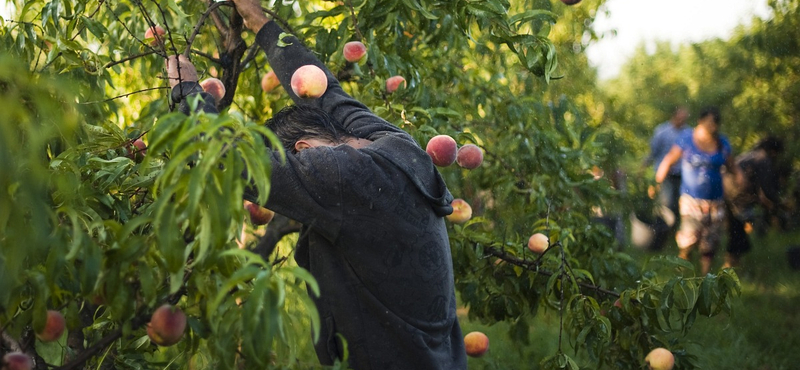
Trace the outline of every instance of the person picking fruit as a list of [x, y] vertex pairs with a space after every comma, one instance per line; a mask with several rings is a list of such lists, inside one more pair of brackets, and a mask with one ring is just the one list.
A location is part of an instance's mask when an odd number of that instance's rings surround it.
[[[344, 357], [346, 343], [348, 365], [354, 369], [466, 369], [466, 355], [462, 333], [457, 319], [452, 260], [444, 217], [452, 212], [452, 196], [430, 157], [409, 134], [379, 117], [344, 91], [332, 73], [300, 42], [267, 17], [258, 0], [235, 0], [235, 5], [247, 28], [256, 33], [255, 41], [266, 53], [270, 66], [295, 105], [283, 109], [268, 120], [267, 125], [279, 138], [287, 155], [284, 162], [277, 150], [272, 152], [271, 196], [263, 206], [303, 224], [295, 253], [297, 263], [311, 272], [319, 284], [321, 295], [314, 298], [321, 320], [321, 336], [314, 346], [321, 365], [331, 365]], [[207, 112], [216, 112], [212, 97], [198, 86], [196, 72], [189, 61], [171, 57], [167, 64], [173, 99], [184, 113], [189, 113], [187, 97], [199, 94], [205, 99], [199, 108]], [[245, 193], [246, 200], [257, 202], [256, 188]]]

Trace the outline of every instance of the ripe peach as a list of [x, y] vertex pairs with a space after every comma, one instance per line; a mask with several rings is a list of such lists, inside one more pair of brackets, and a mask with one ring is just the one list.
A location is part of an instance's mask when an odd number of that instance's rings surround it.
[[127, 147], [128, 152], [129, 153], [125, 156], [137, 162], [141, 161], [144, 157], [146, 153], [146, 149], [147, 147], [143, 140], [140, 138], [135, 140], [132, 144]]
[[466, 354], [472, 357], [479, 357], [483, 355], [488, 351], [489, 347], [489, 338], [483, 333], [478, 331], [474, 331], [467, 334], [464, 339], [465, 344]]
[[468, 169], [472, 169], [476, 168], [480, 166], [483, 160], [483, 153], [481, 149], [476, 145], [472, 144], [467, 144], [458, 149], [456, 158], [456, 162], [463, 168]]
[[275, 214], [274, 212], [266, 208], [262, 207], [256, 204], [245, 200], [245, 207], [250, 215], [251, 222], [255, 225], [264, 225], [270, 222], [273, 218]]
[[449, 220], [454, 223], [464, 223], [469, 220], [472, 216], [472, 207], [464, 200], [459, 198], [453, 200], [451, 204], [453, 208], [453, 213], [445, 217]]
[[433, 163], [437, 166], [444, 167], [451, 165], [455, 162], [457, 155], [457, 145], [454, 139], [447, 135], [436, 135], [427, 144], [426, 151], [432, 159]]
[[401, 84], [405, 89], [406, 85], [406, 81], [404, 77], [397, 75], [399, 76], [394, 76], [387, 79], [386, 84], [386, 91], [391, 94], [399, 88]]
[[352, 41], [345, 44], [343, 50], [343, 55], [345, 59], [349, 62], [358, 63], [362, 63], [366, 61], [367, 57], [367, 50], [365, 46], [362, 42], [358, 41]]
[[594, 181], [595, 180], [598, 180], [604, 176], [604, 170], [596, 165], [592, 167], [591, 171], [590, 171], [593, 176]]
[[216, 78], [208, 78], [199, 83], [201, 87], [202, 87], [204, 91], [212, 95], [217, 103], [223, 98], [226, 92], [226, 89], [222, 81]]
[[541, 233], [537, 233], [532, 235], [529, 239], [528, 244], [528, 249], [534, 253], [541, 254], [548, 248], [549, 241], [548, 237]]
[[162, 27], [158, 26], [154, 26], [147, 29], [144, 35], [145, 42], [149, 43], [149, 45], [155, 47], [163, 44], [164, 36], [166, 32]]
[[304, 65], [296, 70], [292, 76], [291, 81], [291, 87], [294, 93], [301, 98], [318, 98], [324, 94], [327, 89], [328, 80], [324, 71], [315, 65]]
[[622, 305], [620, 299], [616, 299], [613, 305], [613, 306], [617, 307], [621, 309], [622, 307]]
[[261, 86], [263, 91], [268, 93], [275, 89], [276, 87], [280, 86], [280, 82], [277, 77], [273, 70], [268, 72], [262, 78], [261, 82]]
[[158, 345], [163, 346], [170, 346], [175, 344], [180, 341], [186, 328], [187, 321], [186, 316], [178, 307], [174, 307], [168, 304], [164, 304], [154, 311], [150, 321], [147, 325], [147, 333], [151, 340]]
[[645, 357], [645, 361], [648, 366], [648, 370], [671, 370], [674, 365], [674, 357], [672, 353], [668, 350], [664, 348], [655, 348]]
[[66, 323], [62, 314], [58, 311], [52, 310], [48, 310], [47, 313], [46, 322], [41, 332], [36, 333], [37, 337], [43, 342], [51, 342], [59, 339], [64, 332]]
[[31, 370], [33, 367], [33, 362], [30, 356], [21, 352], [8, 352], [3, 357], [3, 365], [2, 369], [7, 370]]

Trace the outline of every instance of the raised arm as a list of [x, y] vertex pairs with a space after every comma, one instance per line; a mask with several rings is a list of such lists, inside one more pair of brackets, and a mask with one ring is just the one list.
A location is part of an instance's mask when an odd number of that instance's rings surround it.
[[[413, 141], [410, 135], [401, 129], [389, 123], [372, 112], [364, 105], [345, 93], [333, 74], [323, 63], [294, 36], [287, 36], [279, 25], [269, 19], [262, 10], [259, 0], [234, 0], [237, 10], [244, 20], [245, 25], [256, 33], [256, 41], [262, 49], [266, 52], [270, 65], [284, 88], [297, 105], [312, 105], [321, 108], [340, 122], [354, 136], [367, 139], [374, 140], [388, 134], [401, 135]], [[304, 99], [299, 97], [292, 92], [290, 81], [293, 73], [300, 67], [309, 64], [317, 66], [325, 72], [328, 80], [328, 86], [324, 95], [316, 99]]]
[[662, 183], [668, 174], [670, 167], [680, 159], [682, 154], [682, 149], [677, 145], [673, 145], [671, 149], [661, 162], [657, 170], [656, 175], [656, 183]]
[[[270, 153], [272, 166], [271, 191], [281, 195], [269, 198], [266, 206], [279, 213], [316, 229], [327, 237], [333, 239], [338, 233], [340, 223], [341, 191], [339, 184], [334, 181], [322, 181], [318, 179], [336, 179], [340, 176], [337, 163], [346, 153], [335, 152], [326, 147], [320, 150], [308, 151], [298, 155], [287, 156], [285, 163], [279, 153], [274, 151]], [[217, 110], [212, 95], [203, 91], [198, 82], [196, 70], [189, 60], [182, 56], [176, 58], [172, 56], [166, 61], [167, 77], [172, 88], [172, 100], [179, 104], [179, 110], [189, 115], [190, 108], [186, 98], [199, 93], [205, 99], [196, 109], [215, 114]], [[257, 203], [258, 189], [248, 188], [244, 195], [246, 200]]]

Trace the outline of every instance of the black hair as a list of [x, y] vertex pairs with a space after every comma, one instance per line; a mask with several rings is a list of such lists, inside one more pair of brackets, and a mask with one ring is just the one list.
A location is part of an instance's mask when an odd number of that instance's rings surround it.
[[769, 136], [759, 141], [755, 147], [755, 149], [759, 149], [767, 151], [772, 151], [778, 153], [783, 152], [784, 147], [783, 140], [775, 136]]
[[673, 107], [672, 105], [671, 116], [675, 117], [673, 116], [677, 115], [680, 111], [685, 111], [689, 112], [689, 109], [684, 105], [674, 105]]
[[699, 114], [698, 119], [702, 119], [708, 116], [712, 116], [713, 119], [716, 124], [719, 125], [721, 124], [721, 115], [720, 111], [717, 107], [711, 106], [702, 109]]
[[266, 127], [273, 131], [280, 140], [282, 145], [287, 153], [295, 153], [295, 143], [300, 140], [312, 138], [325, 140], [336, 144], [343, 143], [346, 139], [354, 136], [345, 129], [343, 125], [325, 111], [317, 107], [300, 105], [292, 105], [282, 109], [266, 122]]

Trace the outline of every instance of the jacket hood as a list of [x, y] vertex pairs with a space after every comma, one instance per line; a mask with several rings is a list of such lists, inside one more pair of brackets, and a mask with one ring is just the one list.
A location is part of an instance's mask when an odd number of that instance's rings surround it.
[[454, 198], [448, 189], [443, 179], [433, 163], [429, 155], [415, 142], [402, 135], [389, 134], [376, 140], [365, 149], [371, 150], [393, 164], [408, 176], [417, 189], [425, 196], [437, 216], [442, 217], [449, 215], [454, 211], [451, 205]]

